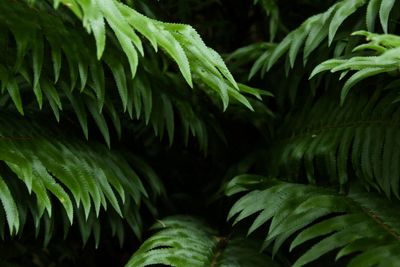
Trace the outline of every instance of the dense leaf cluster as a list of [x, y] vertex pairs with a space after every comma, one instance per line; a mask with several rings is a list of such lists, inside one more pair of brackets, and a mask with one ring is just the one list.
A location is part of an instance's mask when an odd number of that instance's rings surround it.
[[[190, 0], [163, 1], [124, 0], [2, 0], [0, 7], [0, 218], [0, 266], [75, 266], [124, 265], [129, 267], [163, 265], [180, 267], [193, 266], [398, 266], [400, 251], [400, 216], [398, 209], [400, 194], [400, 113], [399, 104], [400, 0], [283, 1], [267, 0], [244, 1]], [[207, 46], [209, 41], [219, 52]]]

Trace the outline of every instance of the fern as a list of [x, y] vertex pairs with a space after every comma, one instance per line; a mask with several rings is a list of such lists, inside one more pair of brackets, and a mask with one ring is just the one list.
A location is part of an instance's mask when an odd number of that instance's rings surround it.
[[201, 221], [193, 217], [181, 216], [175, 216], [166, 218], [157, 222], [151, 229], [159, 231], [144, 242], [132, 257], [126, 266], [147, 266], [157, 264], [161, 264], [171, 266], [266, 266], [278, 266], [272, 259], [265, 255], [258, 253], [255, 246], [257, 243], [251, 240], [245, 240], [239, 237], [219, 237], [216, 230], [211, 228]]
[[[303, 45], [304, 46], [303, 55], [303, 62], [306, 64], [311, 54], [318, 47], [328, 38], [328, 46], [332, 45], [338, 30], [345, 20], [346, 20], [359, 9], [363, 8], [367, 5], [368, 10], [367, 19], [368, 30], [372, 30], [375, 24], [375, 18], [379, 12], [381, 20], [381, 25], [386, 33], [388, 28], [388, 22], [387, 18], [394, 5], [394, 1], [381, 1], [380, 6], [378, 1], [370, 0], [372, 1], [360, 0], [356, 1], [348, 0], [342, 0], [333, 5], [325, 12], [312, 16], [302, 23], [301, 26], [289, 33], [274, 49], [266, 51], [254, 64], [251, 77], [260, 70], [264, 73], [272, 67], [283, 55], [287, 54], [286, 61], [286, 65], [293, 68], [297, 57]], [[351, 24], [354, 30], [362, 30], [359, 22]], [[339, 43], [338, 48], [342, 45]], [[329, 27], [324, 26], [329, 24]]]
[[347, 266], [374, 266], [378, 265], [395, 266], [399, 259], [399, 214], [395, 208], [396, 204], [369, 193], [358, 190], [356, 186], [346, 195], [338, 194], [334, 191], [324, 188], [307, 185], [288, 183], [273, 179], [265, 179], [261, 177], [248, 175], [235, 178], [228, 184], [226, 189], [228, 195], [242, 191], [248, 191], [247, 186], [253, 187], [258, 184], [257, 189], [249, 191], [234, 204], [229, 214], [228, 219], [235, 217], [235, 223], [239, 222], [252, 215], [258, 214], [249, 230], [249, 234], [270, 220], [269, 229], [263, 247], [273, 242], [273, 252], [277, 251], [291, 236], [295, 236], [290, 246], [290, 251], [308, 241], [318, 238], [317, 242], [301, 255], [293, 265], [297, 267], [305, 265], [336, 249], [340, 249], [336, 256], [336, 260], [345, 256], [358, 252], [351, 260]]
[[[71, 8], [74, 9], [79, 6], [83, 12], [82, 16], [83, 24], [89, 31], [92, 30], [96, 39], [98, 59], [103, 54], [105, 33], [104, 25], [101, 21], [105, 20], [113, 30], [121, 46], [129, 59], [131, 55], [136, 53], [136, 49], [143, 54], [142, 49], [142, 45], [134, 31], [138, 32], [148, 39], [156, 51], [158, 46], [162, 48], [175, 60], [183, 76], [189, 85], [192, 86], [191, 71], [198, 78], [219, 94], [222, 100], [224, 109], [226, 109], [230, 96], [252, 109], [246, 99], [237, 92], [239, 89], [234, 79], [225, 65], [221, 57], [213, 50], [205, 45], [201, 38], [193, 28], [187, 25], [164, 23], [145, 17], [127, 6], [112, 0], [96, 1], [88, 5], [79, 1]], [[59, 6], [56, 1], [55, 7]], [[132, 69], [134, 64], [130, 63]], [[134, 76], [134, 70], [131, 75]], [[131, 42], [135, 45], [135, 49]], [[189, 67], [189, 59], [191, 63]]]
[[[61, 204], [66, 215], [67, 224], [72, 225], [75, 213], [80, 223], [83, 238], [87, 241], [88, 234], [95, 228], [93, 224], [99, 216], [101, 208], [115, 211], [116, 217], [111, 222], [120, 224], [121, 218], [125, 218], [132, 228], [137, 236], [141, 236], [141, 220], [138, 216], [138, 211], [143, 201], [148, 198], [149, 194], [145, 188], [143, 181], [153, 188], [160, 188], [152, 194], [163, 194], [162, 184], [142, 161], [135, 167], [144, 174], [141, 178], [131, 167], [125, 159], [124, 154], [114, 151], [109, 151], [100, 145], [93, 144], [89, 145], [67, 136], [58, 131], [50, 130], [37, 123], [16, 118], [11, 115], [0, 117], [2, 127], [0, 131], [1, 139], [0, 145], [1, 149], [0, 157], [11, 173], [21, 180], [29, 193], [34, 195], [36, 200], [35, 208], [31, 210], [36, 228], [40, 227], [40, 221], [53, 219], [54, 207], [53, 197]], [[10, 234], [14, 234], [21, 231], [27, 217], [27, 210], [22, 208], [23, 204], [16, 200], [11, 189], [16, 186], [23, 189], [8, 178], [3, 177], [0, 181], [1, 189], [3, 193], [1, 199], [7, 218]], [[96, 222], [98, 229], [100, 225]], [[109, 214], [113, 214], [110, 210]]]
[[[137, 31], [148, 39], [155, 49], [159, 46], [172, 58], [176, 61], [187, 83], [192, 86], [192, 72], [198, 82], [197, 88], [207, 92], [216, 105], [219, 94], [225, 110], [231, 97], [252, 109], [247, 99], [239, 92], [239, 88], [220, 57], [216, 52], [205, 46], [199, 35], [189, 26], [178, 24], [168, 24], [153, 20], [120, 3], [111, 0], [88, 4], [77, 2], [66, 2], [66, 6], [74, 11], [88, 31], [94, 34], [96, 41], [96, 47], [92, 46], [90, 37], [80, 29], [79, 22], [64, 9], [54, 12], [46, 2], [35, 3], [30, 6], [22, 1], [12, 1], [2, 7], [1, 13], [9, 15], [0, 21], [3, 32], [2, 39], [7, 50], [0, 54], [0, 81], [3, 94], [7, 93], [20, 113], [24, 113], [22, 100], [32, 89], [39, 108], [47, 101], [57, 120], [60, 120], [60, 113], [66, 101], [71, 103], [86, 137], [88, 138], [88, 115], [92, 116], [101, 131], [107, 144], [110, 145], [109, 127], [106, 122], [106, 117], [111, 117], [115, 130], [121, 135], [120, 113], [128, 112], [131, 118], [135, 117], [153, 125], [155, 133], [163, 137], [164, 128], [168, 133], [168, 140], [172, 143], [175, 125], [173, 114], [183, 112], [182, 118], [196, 137], [203, 138], [198, 125], [204, 123], [187, 103], [175, 95], [181, 95], [180, 91], [188, 91], [176, 75], [160, 69], [158, 60], [153, 51], [149, 50], [135, 32]], [[158, 99], [159, 91], [152, 81], [155, 74], [169, 85], [171, 90], [161, 92], [162, 97]], [[105, 50], [105, 34], [108, 30], [103, 22], [105, 19], [116, 36], [109, 38], [107, 54], [102, 55]], [[163, 119], [151, 114], [154, 107], [160, 108], [165, 115]], [[139, 65], [140, 56], [146, 51], [148, 60]], [[64, 40], [75, 40], [72, 45], [66, 44]], [[97, 47], [98, 61], [92, 51]], [[205, 137], [200, 142], [205, 151]], [[16, 41], [16, 48], [7, 44]], [[116, 12], [111, 14], [107, 7]], [[106, 79], [110, 74], [114, 79]], [[152, 114], [157, 114], [159, 110], [154, 110]], [[120, 105], [115, 101], [120, 98]], [[8, 64], [15, 61], [14, 66]], [[192, 63], [189, 67], [188, 58]], [[255, 94], [251, 91], [246, 93]]]
[[357, 71], [350, 76], [344, 85], [341, 94], [341, 102], [343, 103], [351, 88], [362, 80], [375, 75], [383, 73], [392, 73], [397, 71], [399, 63], [399, 56], [400, 38], [395, 35], [378, 35], [363, 31], [353, 33], [356, 35], [361, 35], [366, 37], [369, 43], [360, 45], [355, 48], [354, 51], [374, 50], [379, 54], [376, 56], [353, 56], [348, 59], [334, 59], [328, 60], [316, 66], [313, 72], [311, 73], [310, 78], [323, 71], [328, 70], [332, 72], [342, 71], [341, 79], [350, 71]]
[[[397, 266], [400, 259], [398, 201], [400, 197], [398, 76], [400, 38], [398, 34], [399, 2], [392, 0], [285, 1], [263, 0], [236, 2], [209, 0], [146, 1], [142, 0], [4, 0], [0, 6], [0, 246], [0, 265], [23, 266], [73, 266], [77, 265], [138, 266], [160, 265], [179, 266], [346, 266]], [[143, 233], [154, 218], [160, 218], [142, 242]], [[216, 49], [208, 47], [202, 38]], [[85, 245], [94, 242], [95, 248]]]
[[[372, 97], [362, 94], [352, 94], [344, 104], [340, 106], [332, 100], [336, 96], [332, 93], [327, 94], [314, 103], [310, 97], [305, 103], [311, 109], [300, 112], [295, 109], [288, 113], [278, 132], [279, 138], [275, 140], [275, 144], [268, 150], [269, 160], [269, 175], [279, 175], [285, 178], [304, 179], [311, 183], [327, 183], [340, 184], [343, 189], [347, 183], [355, 179], [361, 179], [367, 187], [372, 187], [383, 192], [390, 197], [393, 193], [398, 199], [399, 195], [399, 174], [395, 163], [398, 159], [396, 137], [398, 129], [397, 115], [398, 111], [398, 105], [392, 103], [397, 96], [393, 93], [377, 89]], [[321, 175], [328, 177], [328, 181], [323, 179], [317, 180]]]

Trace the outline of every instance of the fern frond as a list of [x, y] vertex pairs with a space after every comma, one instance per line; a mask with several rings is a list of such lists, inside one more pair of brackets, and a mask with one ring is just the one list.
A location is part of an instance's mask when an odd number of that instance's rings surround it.
[[292, 179], [304, 179], [311, 183], [323, 183], [324, 180], [314, 178], [324, 176], [330, 179], [324, 183], [339, 184], [343, 189], [350, 180], [359, 179], [368, 187], [372, 187], [383, 192], [388, 196], [394, 195], [398, 198], [400, 197], [399, 184], [400, 173], [397, 167], [399, 158], [397, 137], [399, 129], [397, 115], [400, 107], [392, 102], [396, 97], [395, 92], [382, 90], [378, 88], [371, 97], [364, 92], [353, 92], [343, 106], [340, 106], [332, 100], [336, 95], [329, 92], [315, 102], [310, 98], [303, 104], [310, 108], [301, 110], [294, 109], [287, 115], [276, 134], [278, 138], [274, 140], [274, 144], [268, 151], [268, 164], [269, 174], [273, 176], [277, 175]]
[[[92, 30], [96, 40], [98, 59], [103, 55], [106, 30], [104, 20], [109, 25], [117, 38], [130, 63], [133, 78], [135, 71], [135, 66], [137, 66], [137, 52], [143, 55], [142, 43], [136, 32], [144, 36], [152, 45], [156, 51], [159, 46], [177, 63], [180, 70], [187, 83], [192, 87], [192, 75], [209, 86], [219, 94], [222, 100], [224, 109], [226, 109], [230, 97], [235, 99], [250, 107], [245, 98], [241, 97], [236, 93], [239, 89], [234, 79], [227, 68], [221, 57], [213, 50], [205, 45], [198, 33], [190, 26], [182, 24], [164, 23], [144, 16], [133, 9], [115, 0], [107, 0], [103, 1], [95, 1], [88, 3], [85, 1], [76, 1], [76, 5], [82, 10], [82, 18], [83, 24], [90, 33]], [[66, 4], [67, 8], [72, 6]], [[54, 2], [57, 8], [57, 1]]]
[[7, 223], [9, 227], [9, 231], [11, 235], [18, 232], [20, 226], [19, 219], [17, 204], [16, 204], [14, 199], [11, 194], [10, 190], [8, 186], [5, 182], [3, 178], [0, 175], [0, 190], [1, 194], [0, 198], [2, 203], [2, 205], [5, 211], [7, 220]]
[[[356, 0], [343, 0], [334, 4], [325, 12], [312, 16], [305, 21], [296, 29], [291, 32], [279, 43], [275, 49], [268, 51], [264, 54], [263, 73], [271, 68], [280, 58], [286, 54], [286, 64], [293, 68], [296, 59], [303, 46], [303, 61], [305, 66], [312, 52], [318, 47], [327, 39], [327, 44], [331, 46], [337, 35], [338, 30], [344, 22], [356, 12], [368, 5], [367, 19], [368, 29], [372, 28], [375, 24], [375, 17], [379, 14], [383, 28], [387, 33], [388, 25], [388, 17], [394, 5], [394, 1]], [[350, 28], [354, 31], [363, 29], [359, 22], [362, 21], [362, 17], [346, 29]], [[264, 56], [268, 53], [271, 56]]]
[[393, 203], [387, 200], [369, 193], [358, 191], [356, 187], [346, 195], [339, 194], [326, 188], [284, 182], [277, 180], [264, 178], [257, 176], [240, 176], [232, 180], [226, 187], [229, 194], [236, 193], [238, 187], [248, 191], [247, 186], [253, 187], [258, 181], [258, 188], [248, 192], [234, 204], [227, 219], [235, 218], [236, 223], [252, 215], [258, 214], [249, 230], [249, 234], [261, 226], [270, 221], [268, 233], [263, 248], [273, 242], [273, 250], [274, 254], [290, 237], [295, 237], [290, 246], [290, 251], [308, 241], [317, 239], [313, 246], [302, 253], [293, 266], [298, 267], [303, 266], [338, 248], [340, 250], [336, 255], [336, 260], [348, 255], [353, 256], [347, 266], [377, 266], [381, 265], [394, 266], [399, 262], [400, 242], [400, 227], [399, 223], [400, 215], [396, 208], [397, 203]]
[[360, 45], [353, 50], [359, 52], [357, 51], [373, 50], [377, 52], [377, 55], [357, 56], [353, 56], [348, 59], [330, 59], [316, 66], [310, 76], [310, 78], [323, 71], [330, 70], [332, 73], [340, 71], [345, 75], [350, 71], [356, 71], [348, 79], [343, 86], [341, 94], [341, 103], [343, 103], [351, 88], [358, 83], [367, 78], [383, 73], [392, 73], [398, 70], [400, 63], [400, 58], [399, 54], [400, 50], [400, 36], [387, 34], [382, 35], [370, 33], [365, 31], [359, 31], [352, 34], [365, 36], [369, 43]]
[[[111, 151], [99, 144], [82, 142], [58, 131], [50, 130], [39, 123], [23, 119], [7, 114], [0, 117], [1, 124], [0, 135], [0, 160], [5, 164], [6, 172], [1, 172], [0, 188], [2, 195], [0, 199], [4, 207], [11, 234], [19, 232], [24, 224], [21, 220], [26, 220], [28, 211], [22, 208], [22, 204], [14, 199], [13, 193], [17, 184], [12, 180], [18, 178], [25, 186], [29, 194], [35, 196], [36, 204], [32, 203], [33, 217], [36, 228], [40, 226], [40, 221], [48, 215], [48, 220], [53, 220], [54, 206], [53, 197], [61, 204], [66, 215], [67, 225], [72, 224], [76, 215], [85, 223], [90, 217], [92, 221], [99, 217], [101, 209], [107, 210], [109, 215], [115, 213], [113, 221], [121, 221], [121, 218], [125, 218], [134, 230], [135, 234], [140, 235], [141, 224], [137, 214], [142, 202], [150, 197], [143, 182], [158, 191], [154, 192], [163, 194], [162, 185], [153, 172], [144, 162], [139, 161], [135, 168], [141, 172], [141, 178], [136, 172], [123, 154], [116, 151]], [[92, 227], [87, 225], [88, 229], [82, 232], [92, 231]]]
[[145, 241], [125, 266], [129, 267], [150, 266], [148, 265], [161, 264], [171, 266], [238, 266], [278, 266], [271, 258], [258, 252], [256, 242], [238, 237], [219, 237], [217, 231], [211, 228], [201, 221], [195, 218], [186, 216], [172, 216], [159, 221], [153, 226], [153, 230], [159, 231]]
[[[168, 134], [168, 139], [171, 144], [175, 131], [175, 118], [177, 114], [197, 137], [205, 136], [199, 130], [205, 123], [185, 99], [193, 93], [171, 67], [166, 67], [167, 61], [159, 62], [164, 58], [147, 47], [137, 33], [141, 34], [153, 44], [155, 49], [159, 46], [176, 61], [187, 82], [192, 86], [192, 75], [196, 77], [195, 88], [203, 90], [218, 107], [220, 100], [226, 109], [230, 97], [252, 109], [250, 103], [242, 93], [252, 95], [253, 92], [242, 92], [219, 55], [206, 46], [194, 29], [187, 25], [163, 23], [146, 17], [117, 1], [88, 1], [60, 2], [73, 11], [82, 21], [77, 20], [67, 9], [61, 7], [55, 10], [46, 2], [30, 1], [29, 5], [23, 1], [11, 1], [1, 7], [0, 12], [9, 15], [0, 17], [1, 39], [5, 47], [0, 53], [0, 87], [3, 94], [9, 97], [20, 113], [24, 114], [24, 106], [34, 106], [34, 100], [30, 101], [32, 92], [39, 108], [50, 108], [58, 121], [62, 115], [62, 110], [71, 105], [76, 114], [86, 138], [88, 138], [88, 119], [92, 118], [99, 128], [107, 144], [111, 144], [108, 121], [111, 120], [117, 133], [121, 135], [121, 114], [127, 112], [130, 117], [142, 120], [153, 126], [154, 132], [162, 138], [165, 130]], [[81, 22], [97, 41], [95, 46], [90, 37], [81, 27]], [[199, 140], [202, 148], [206, 151], [206, 137]], [[161, 109], [164, 116], [155, 116]], [[106, 32], [109, 36], [105, 47]], [[72, 43], [64, 40], [75, 40]], [[95, 54], [96, 46], [98, 59]]]

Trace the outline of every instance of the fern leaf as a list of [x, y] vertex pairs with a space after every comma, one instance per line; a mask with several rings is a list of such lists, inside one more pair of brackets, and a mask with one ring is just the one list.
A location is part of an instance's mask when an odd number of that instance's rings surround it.
[[121, 98], [123, 109], [125, 111], [126, 111], [128, 103], [128, 93], [127, 82], [125, 72], [123, 65], [113, 58], [112, 59], [111, 57], [106, 59], [110, 68], [111, 72], [112, 72]]
[[[274, 140], [274, 144], [269, 150], [268, 167], [270, 175], [288, 177], [299, 179], [307, 178], [310, 183], [319, 183], [314, 178], [321, 174], [329, 177], [330, 183], [343, 186], [359, 178], [367, 186], [371, 186], [386, 193], [387, 196], [398, 195], [398, 186], [397, 169], [395, 162], [397, 158], [397, 145], [387, 146], [397, 131], [397, 121], [389, 119], [390, 114], [396, 114], [398, 107], [393, 102], [395, 92], [376, 90], [373, 98], [366, 97], [365, 92], [353, 92], [348, 95], [346, 100], [341, 107], [331, 99], [337, 96], [333, 91], [318, 99], [311, 107], [310, 110], [301, 112], [294, 110], [287, 115], [278, 131], [280, 137]], [[387, 170], [379, 165], [384, 162], [389, 166]], [[321, 112], [327, 108], [331, 112]]]
[[293, 35], [293, 40], [290, 46], [289, 53], [289, 58], [292, 69], [293, 68], [298, 53], [301, 47], [304, 43], [307, 36], [307, 34], [306, 27], [300, 27], [299, 30], [294, 32]]
[[43, 42], [42, 38], [38, 37], [40, 38], [34, 38], [36, 39], [33, 45], [32, 57], [33, 61], [33, 77], [34, 75], [33, 85], [34, 91], [37, 86], [38, 86], [39, 82], [39, 79], [41, 75], [43, 63], [44, 51]]
[[356, 3], [354, 3], [350, 1], [345, 1], [335, 10], [335, 14], [332, 19], [329, 26], [329, 44], [331, 44], [336, 33], [340, 25], [342, 25], [344, 20], [356, 11], [368, 1], [356, 1]]
[[[269, 59], [265, 61], [267, 65], [266, 71], [270, 70], [273, 65], [284, 55], [288, 52], [287, 57], [292, 68], [294, 67], [295, 59], [302, 45], [304, 45], [303, 61], [304, 65], [313, 51], [328, 37], [328, 45], [331, 45], [337, 33], [338, 29], [348, 17], [364, 6], [369, 1], [363, 0], [354, 1], [350, 0], [342, 0], [331, 6], [327, 11], [310, 17], [305, 21], [296, 29], [290, 32], [276, 47], [272, 52], [266, 52], [261, 56], [265, 56], [265, 53], [271, 53]], [[370, 8], [370, 16], [374, 15], [379, 11]], [[356, 23], [353, 27], [357, 27]], [[326, 25], [330, 25], [327, 29]]]
[[10, 190], [3, 178], [0, 175], [0, 199], [1, 201], [6, 214], [7, 221], [11, 235], [18, 232], [20, 225], [18, 210], [17, 205], [12, 195], [11, 194]]
[[[193, 87], [193, 82], [197, 83], [196, 89], [202, 89], [209, 95], [213, 103], [217, 103], [221, 99], [223, 109], [227, 108], [230, 98], [252, 109], [251, 104], [238, 88], [237, 84], [219, 54], [205, 45], [200, 36], [192, 27], [182, 24], [165, 23], [146, 17], [130, 7], [114, 0], [104, 1], [88, 1], [58, 2], [67, 7], [54, 10], [46, 3], [38, 1], [18, 2], [12, 1], [2, 6], [0, 12], [9, 16], [0, 18], [0, 26], [5, 29], [4, 42], [11, 52], [8, 56], [13, 57], [15, 49], [16, 65], [1, 70], [1, 85], [8, 91], [2, 93], [9, 95], [20, 113], [24, 113], [22, 99], [30, 103], [30, 91], [33, 91], [40, 109], [47, 102], [57, 120], [61, 120], [61, 107], [71, 104], [76, 112], [85, 137], [88, 138], [86, 112], [94, 113], [87, 103], [86, 98], [94, 92], [97, 99], [93, 99], [100, 115], [107, 99], [112, 99], [119, 94], [122, 104], [122, 109], [132, 115], [134, 109], [138, 118], [155, 126], [161, 137], [164, 130], [168, 132], [171, 139], [172, 128], [171, 119], [151, 117], [151, 111], [154, 107], [151, 102], [152, 91], [156, 94], [164, 89], [156, 89], [144, 80], [149, 78], [154, 80], [154, 74], [170, 83], [171, 88], [179, 84], [179, 88], [174, 88], [166, 95], [171, 101], [173, 113], [181, 112], [176, 106], [175, 94], [180, 94], [179, 90], [191, 91], [180, 80], [179, 75], [170, 76], [171, 72], [158, 66], [157, 59], [161, 56], [148, 49], [145, 58], [139, 60], [139, 54], [143, 56], [146, 47], [138, 33], [157, 47], [161, 48], [174, 61], [188, 85]], [[122, 115], [112, 111], [110, 106], [109, 112], [118, 133]], [[141, 80], [142, 86], [140, 96], [131, 92], [136, 80]], [[96, 116], [95, 122], [107, 141], [105, 127]], [[87, 32], [75, 27], [81, 23]], [[207, 142], [203, 133], [202, 150]], [[14, 60], [1, 58], [2, 64]], [[88, 34], [92, 34], [95, 38], [92, 42]], [[74, 40], [74, 43], [65, 43], [65, 40]], [[210, 93], [210, 87], [219, 94]], [[15, 41], [16, 47], [7, 45]], [[112, 74], [114, 80], [105, 79]], [[53, 1], [55, 9], [60, 5]], [[75, 92], [76, 87], [82, 94]], [[197, 126], [198, 131], [205, 131]], [[69, 12], [69, 8], [76, 16]]]
[[360, 81], [368, 77], [376, 75], [380, 73], [387, 72], [388, 70], [389, 69], [377, 68], [366, 68], [359, 71], [354, 74], [347, 80], [342, 89], [341, 94], [341, 103], [342, 105], [350, 89], [356, 84]]
[[315, 19], [311, 27], [309, 27], [308, 35], [307, 37], [304, 45], [303, 62], [306, 63], [310, 55], [321, 43], [328, 35], [329, 31], [331, 28], [328, 29], [325, 24], [328, 20], [329, 21], [332, 16], [333, 11], [336, 9], [336, 6], [332, 6], [332, 7], [328, 9], [325, 13], [321, 14], [321, 16], [315, 16]]
[[368, 4], [366, 18], [366, 22], [367, 30], [371, 32], [373, 32], [375, 28], [375, 24], [376, 18], [379, 12], [379, 8], [381, 3], [381, 0], [370, 0]]
[[395, 0], [382, 0], [379, 11], [379, 15], [381, 24], [384, 31], [384, 33], [388, 33], [388, 24], [390, 11], [391, 11], [395, 3]]
[[[106, 38], [106, 33], [104, 19], [99, 8], [90, 8], [89, 3], [84, 1], [80, 1], [80, 4], [83, 10], [85, 11], [83, 19], [83, 23], [86, 27], [92, 31], [96, 41], [97, 53], [97, 58], [100, 59], [103, 54], [105, 48]], [[79, 9], [76, 3], [74, 7], [75, 8]], [[97, 6], [96, 2], [92, 3]]]
[[366, 45], [361, 45], [354, 49], [357, 51], [361, 51], [372, 48], [382, 54], [375, 56], [364, 56], [352, 57], [346, 60], [342, 59], [333, 59], [323, 62], [314, 68], [310, 78], [319, 73], [326, 70], [331, 70], [331, 72], [341, 71], [345, 74], [349, 71], [354, 70], [356, 71], [346, 82], [343, 87], [341, 95], [341, 103], [343, 103], [349, 91], [354, 85], [367, 78], [382, 73], [389, 73], [396, 70], [398, 65], [399, 59], [397, 55], [399, 51], [399, 42], [397, 36], [385, 35], [377, 35], [362, 31], [359, 31], [354, 34], [366, 36], [370, 43]]
[[[398, 261], [398, 256], [397, 252], [400, 248], [398, 242], [399, 225], [396, 221], [399, 213], [390, 207], [395, 204], [380, 197], [361, 191], [356, 187], [346, 195], [342, 195], [324, 188], [309, 185], [295, 184], [278, 181], [265, 178], [267, 184], [273, 182], [273, 187], [260, 182], [257, 191], [251, 191], [238, 200], [238, 204], [244, 199], [248, 200], [250, 204], [240, 206], [234, 205], [231, 212], [242, 214], [248, 213], [247, 209], [253, 209], [254, 205], [260, 206], [265, 205], [256, 221], [265, 211], [271, 215], [261, 222], [264, 224], [271, 218], [267, 240], [276, 241], [274, 251], [288, 238], [298, 233], [291, 245], [291, 250], [307, 241], [318, 237], [323, 238], [302, 254], [293, 265], [298, 267], [303, 266], [338, 248], [346, 249], [338, 254], [337, 259], [345, 253], [362, 252], [351, 259], [350, 266], [363, 266], [368, 262], [369, 266], [385, 263], [391, 265]], [[369, 240], [369, 246], [361, 245], [360, 240]], [[231, 182], [227, 187], [228, 193], [235, 184]], [[385, 250], [387, 253], [372, 253]], [[253, 187], [254, 183], [249, 183], [249, 188]], [[239, 216], [236, 220], [241, 220], [244, 218]], [[272, 209], [271, 203], [276, 203]], [[258, 195], [253, 194], [258, 191]]]
[[316, 66], [310, 75], [309, 79], [313, 78], [316, 75], [324, 71], [331, 70], [345, 62], [345, 60], [339, 59], [330, 59]]
[[48, 172], [42, 164], [37, 160], [35, 160], [32, 165], [33, 165], [33, 172], [37, 173], [37, 177], [40, 177], [44, 184], [47, 189], [54, 194], [64, 207], [70, 222], [72, 225], [73, 219], [73, 211], [74, 213], [72, 201], [69, 196], [65, 191], [54, 179]]
[[[389, 14], [393, 6], [395, 1], [370, 1], [362, 0], [356, 1], [346, 0], [342, 0], [331, 6], [326, 12], [315, 15], [309, 18], [305, 21], [296, 29], [289, 33], [277, 46], [272, 52], [265, 52], [262, 56], [266, 57], [266, 53], [271, 53], [271, 57], [267, 60], [262, 60], [268, 64], [267, 72], [285, 53], [289, 52], [287, 56], [291, 67], [293, 68], [295, 59], [302, 45], [304, 44], [304, 49], [303, 60], [305, 64], [310, 55], [324, 40], [328, 35], [328, 44], [331, 45], [337, 33], [338, 29], [348, 17], [350, 17], [358, 10], [362, 8], [368, 3], [366, 19], [368, 30], [372, 30], [375, 22], [375, 17], [379, 14], [382, 24], [387, 34], [387, 27]], [[359, 24], [355, 23], [353, 28], [358, 30]], [[253, 65], [252, 77], [257, 69]], [[325, 25], [329, 24], [329, 32]], [[261, 65], [261, 62], [256, 63]]]
[[[77, 220], [94, 220], [99, 217], [101, 206], [112, 216], [111, 222], [120, 225], [128, 214], [124, 209], [133, 210], [137, 213], [143, 199], [149, 196], [140, 178], [121, 154], [98, 145], [82, 143], [70, 136], [65, 135], [58, 131], [50, 130], [34, 121], [21, 120], [10, 114], [0, 117], [1, 125], [0, 136], [8, 136], [16, 132], [26, 138], [20, 140], [16, 136], [14, 141], [0, 142], [1, 148], [0, 158], [6, 165], [15, 177], [11, 175], [10, 179], [20, 178], [21, 184], [27, 187], [29, 192], [33, 193], [36, 199], [32, 204], [32, 213], [37, 232], [42, 220], [46, 228], [45, 235], [45, 242], [48, 242], [51, 235], [55, 218], [60, 212], [54, 208], [53, 196], [62, 205], [68, 222], [72, 224], [77, 216], [83, 216]], [[10, 233], [19, 232], [22, 225], [14, 215], [10, 213], [14, 203], [20, 217], [26, 218], [28, 210], [23, 208], [23, 204], [16, 197], [13, 205], [13, 190], [8, 190], [0, 179], [1, 189], [5, 198], [1, 200], [6, 208], [6, 215], [14, 220], [9, 221]], [[163, 188], [154, 172], [143, 162], [136, 167], [146, 178], [150, 174], [152, 181], [152, 188], [158, 188], [156, 194], [163, 194]], [[86, 243], [89, 234], [93, 233], [98, 243], [100, 227], [93, 222], [82, 229], [82, 238]], [[139, 237], [141, 233], [140, 226], [141, 220], [138, 215], [134, 217], [130, 216], [130, 224], [139, 224], [132, 228]], [[10, 183], [8, 187], [12, 189], [19, 183]], [[118, 230], [118, 236], [122, 236], [122, 230]]]
[[269, 266], [278, 266], [268, 256], [261, 254], [254, 250], [256, 242], [252, 240], [245, 240], [239, 237], [235, 237], [231, 239], [217, 236], [217, 232], [198, 219], [185, 216], [175, 216], [163, 219], [153, 226], [153, 230], [158, 230], [158, 232], [145, 241], [125, 266], [147, 266], [157, 264], [163, 264], [171, 266], [231, 266], [235, 265], [244, 266], [264, 266], [266, 263]]
[[289, 33], [279, 44], [273, 51], [271, 55], [268, 60], [268, 66], [267, 70], [269, 70], [281, 56], [283, 56], [290, 47], [292, 39], [292, 37]]
[[7, 90], [11, 97], [17, 109], [20, 114], [24, 115], [23, 106], [20, 94], [20, 89], [17, 83], [14, 79], [11, 79], [7, 85]]

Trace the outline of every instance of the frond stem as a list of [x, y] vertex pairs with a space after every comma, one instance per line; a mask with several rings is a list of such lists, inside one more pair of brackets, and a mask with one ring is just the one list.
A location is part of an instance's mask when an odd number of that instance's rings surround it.
[[213, 267], [217, 267], [218, 265], [218, 260], [226, 246], [228, 242], [228, 238], [226, 237], [215, 237], [217, 240], [218, 241], [215, 247], [215, 251], [216, 251], [213, 256], [211, 262], [210, 266]]
[[384, 229], [398, 241], [400, 241], [400, 234], [396, 232], [393, 228], [386, 224], [382, 218], [376, 213], [371, 210], [366, 208], [362, 208], [362, 210]]

